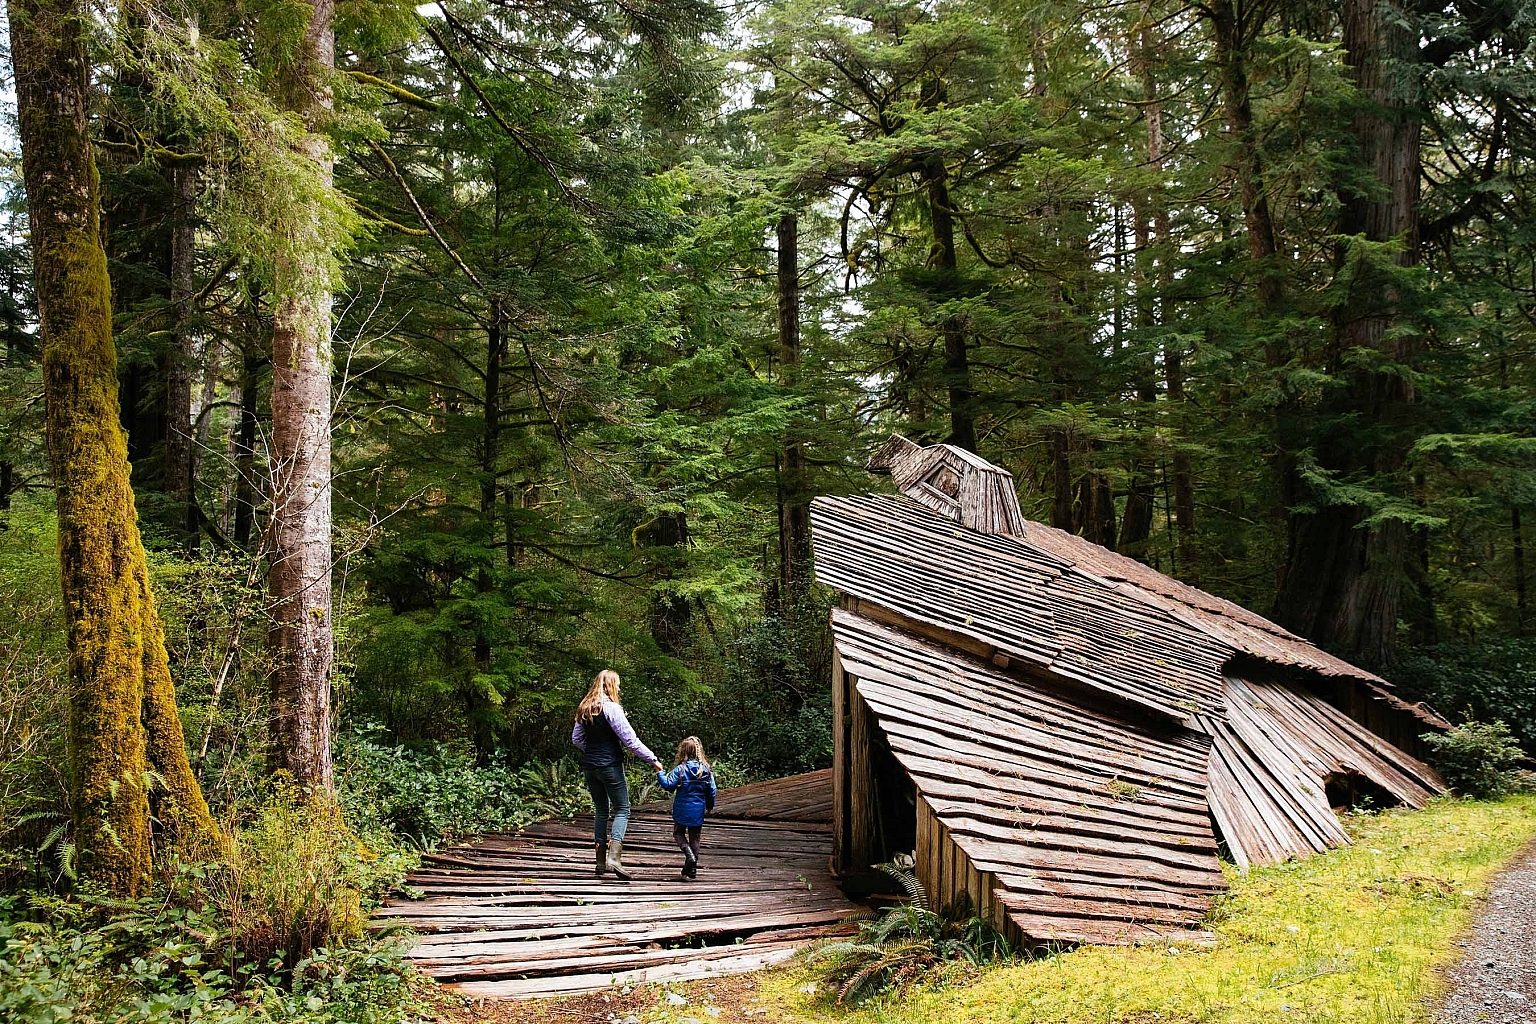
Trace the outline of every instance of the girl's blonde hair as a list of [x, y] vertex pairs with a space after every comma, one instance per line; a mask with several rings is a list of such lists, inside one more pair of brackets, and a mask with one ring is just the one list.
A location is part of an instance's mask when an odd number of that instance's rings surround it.
[[675, 764], [681, 765], [690, 760], [696, 760], [706, 768], [710, 767], [709, 762], [706, 757], [702, 742], [697, 736], [689, 736], [680, 741], [676, 751]]
[[604, 699], [619, 702], [621, 680], [619, 674], [610, 669], [604, 669], [598, 673], [578, 707], [576, 713], [576, 721], [589, 722], [601, 715]]

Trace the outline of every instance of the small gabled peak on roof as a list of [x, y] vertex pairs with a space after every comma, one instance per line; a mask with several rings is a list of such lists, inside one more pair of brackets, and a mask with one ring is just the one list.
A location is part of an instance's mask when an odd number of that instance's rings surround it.
[[893, 434], [889, 441], [874, 453], [867, 464], [868, 471], [891, 474], [898, 490], [932, 510], [980, 533], [1024, 537], [1024, 524], [1011, 474], [968, 451], [948, 444], [921, 446], [898, 434]]

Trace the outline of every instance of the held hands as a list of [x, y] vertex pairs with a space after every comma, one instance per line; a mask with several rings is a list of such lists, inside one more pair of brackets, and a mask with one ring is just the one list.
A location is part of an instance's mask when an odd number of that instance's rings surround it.
[[660, 773], [665, 771], [663, 764], [659, 761], [652, 761], [652, 767], [656, 772]]

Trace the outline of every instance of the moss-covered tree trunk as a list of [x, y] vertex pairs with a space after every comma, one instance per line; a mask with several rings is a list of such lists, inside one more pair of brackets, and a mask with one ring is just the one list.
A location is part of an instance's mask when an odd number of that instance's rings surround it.
[[[273, 617], [269, 641], [277, 662], [272, 678], [271, 769], [289, 773], [297, 785], [319, 795], [333, 792], [333, 776], [330, 746], [330, 678], [333, 656], [331, 565], [331, 442], [330, 335], [331, 301], [328, 276], [317, 266], [295, 266], [289, 257], [278, 260], [273, 317], [272, 443], [273, 523], [269, 584]], [[306, 156], [315, 162], [327, 188], [331, 180], [331, 158], [325, 140], [317, 133], [331, 106], [329, 76], [334, 65], [333, 0], [313, 0], [304, 34], [281, 76], [281, 100], [285, 107], [303, 117], [310, 130], [303, 143]], [[298, 231], [320, 235], [321, 210], [299, 207], [290, 212]]]
[[80, 872], [120, 895], [139, 892], [151, 868], [150, 767], [169, 787], [155, 796], [169, 813], [170, 841], [180, 848], [217, 844], [216, 832], [186, 760], [160, 624], [151, 596], [129, 479], [126, 440], [120, 425], [110, 289], [99, 227], [99, 185], [87, 120], [89, 66], [84, 40], [87, 24], [84, 7], [73, 0], [12, 0], [9, 21], [42, 342], [48, 451], [57, 498], [61, 573], [70, 655], [70, 765]]

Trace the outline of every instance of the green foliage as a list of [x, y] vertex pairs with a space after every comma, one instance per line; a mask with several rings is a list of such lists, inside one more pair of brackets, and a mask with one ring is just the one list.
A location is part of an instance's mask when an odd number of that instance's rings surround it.
[[[67, 817], [65, 646], [57, 564], [55, 523], [51, 514], [28, 503], [0, 515], [0, 599], [0, 885], [18, 875], [56, 875], [66, 866], [68, 847], [61, 826]], [[46, 846], [45, 858], [36, 856]]]
[[363, 939], [369, 898], [403, 876], [412, 859], [394, 848], [375, 853], [358, 838], [335, 805], [301, 799], [295, 794], [279, 789], [239, 831], [228, 867], [209, 868], [207, 891], [229, 928], [231, 945], [243, 960], [259, 964], [294, 965], [317, 949], [358, 944]]
[[1455, 792], [1478, 798], [1495, 798], [1531, 787], [1531, 773], [1521, 769], [1525, 757], [1507, 725], [1501, 721], [1486, 723], [1472, 720], [1443, 733], [1427, 733], [1422, 737], [1432, 750], [1431, 762]]
[[1390, 675], [1404, 697], [1425, 701], [1442, 714], [1484, 722], [1502, 721], [1509, 724], [1515, 741], [1527, 750], [1536, 750], [1536, 669], [1536, 640], [1516, 638], [1489, 639], [1479, 643], [1448, 643], [1412, 649]]
[[513, 831], [538, 819], [569, 816], [590, 805], [580, 772], [569, 760], [513, 767], [500, 764], [477, 766], [472, 751], [437, 743], [421, 743], [411, 747], [382, 745], [364, 735], [347, 736], [338, 749], [337, 772], [346, 818], [361, 835], [394, 836], [424, 848], [483, 832]]
[[899, 882], [909, 895], [907, 901], [883, 911], [875, 920], [861, 922], [858, 935], [853, 939], [825, 944], [812, 955], [812, 963], [824, 963], [823, 977], [837, 993], [837, 1003], [862, 1003], [888, 992], [899, 993], [916, 982], [953, 979], [983, 966], [1011, 959], [1013, 954], [1006, 939], [987, 920], [969, 913], [967, 907], [938, 913], [929, 908], [926, 893], [908, 866], [876, 865]]
[[151, 1024], [180, 1024], [193, 1020], [216, 1024], [402, 1024], [426, 1016], [425, 989], [404, 959], [404, 945], [390, 940], [371, 947], [319, 948], [296, 960], [290, 972], [263, 974], [262, 965], [231, 958], [230, 936], [217, 912], [187, 909], [160, 893], [130, 904], [110, 903], [84, 896], [72, 901], [0, 896], [0, 1017], [16, 1024], [91, 1024], [130, 1020]]
[[[364, 223], [350, 203], [332, 189], [329, 174], [314, 159], [316, 152], [330, 158], [331, 140], [316, 133], [284, 105], [279, 81], [302, 44], [311, 6], [287, 0], [254, 3], [244, 13], [255, 30], [256, 60], [252, 65], [237, 39], [202, 32], [195, 9], [180, 3], [143, 6], [143, 29], [117, 37], [122, 48], [115, 56], [127, 72], [147, 82], [149, 108], [156, 122], [142, 128], [195, 139], [209, 183], [206, 209], [228, 254], [239, 258], [256, 282], [282, 299], [342, 285], [343, 256]], [[319, 326], [321, 337], [329, 337], [328, 324]]]
[[1208, 923], [1218, 940], [1207, 947], [1186, 940], [1156, 941], [1134, 946], [1084, 946], [997, 965], [963, 987], [909, 989], [900, 999], [877, 1000], [853, 1011], [804, 993], [819, 965], [769, 975], [753, 993], [765, 1017], [816, 1024], [916, 1024], [1013, 1021], [1088, 1024], [1170, 1021], [1182, 1024], [1263, 1024], [1280, 1020], [1361, 1024], [1401, 1024], [1418, 1021], [1444, 992], [1444, 965], [1460, 954], [1456, 941], [1475, 919], [1500, 874], [1536, 836], [1536, 796], [1518, 796], [1495, 802], [1437, 799], [1425, 810], [1349, 816], [1350, 845], [1305, 859], [1230, 875], [1230, 891]]

